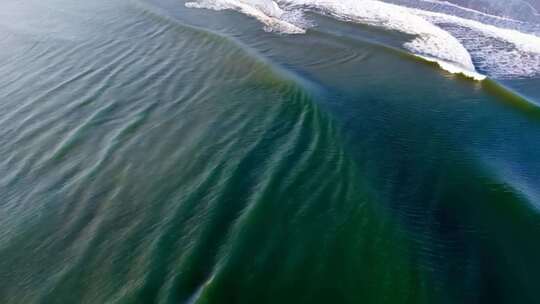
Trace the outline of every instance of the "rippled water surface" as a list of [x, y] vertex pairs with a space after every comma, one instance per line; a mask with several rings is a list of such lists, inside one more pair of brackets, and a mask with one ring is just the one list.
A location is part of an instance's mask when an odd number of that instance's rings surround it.
[[[5, 0], [0, 4], [0, 273], [0, 303], [539, 303], [540, 249], [540, 87], [534, 38], [523, 45], [505, 39], [499, 31], [439, 15], [451, 13], [435, 9], [413, 14], [433, 26], [430, 33], [447, 33], [470, 58], [474, 70], [488, 77], [481, 82], [443, 70], [439, 65], [422, 59], [407, 44], [424, 34], [393, 29], [351, 15], [347, 18], [317, 6], [278, 1], [285, 11], [283, 20], [305, 30], [304, 34], [285, 34], [262, 24], [259, 18], [229, 10], [215, 11], [191, 7], [178, 0], [67, 1]], [[533, 26], [524, 31], [523, 26], [511, 29], [536, 38]]]

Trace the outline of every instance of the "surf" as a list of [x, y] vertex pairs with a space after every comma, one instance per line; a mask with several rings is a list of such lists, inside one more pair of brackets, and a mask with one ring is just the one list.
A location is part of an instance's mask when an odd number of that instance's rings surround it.
[[[530, 77], [540, 74], [540, 37], [513, 29], [503, 28], [473, 20], [438, 12], [402, 6], [375, 0], [354, 1], [350, 0], [283, 0], [276, 1], [266, 0], [251, 1], [247, 0], [197, 0], [186, 3], [186, 7], [220, 10], [228, 9], [238, 11], [255, 18], [264, 24], [265, 30], [289, 34], [304, 34], [313, 25], [305, 22], [305, 17], [292, 19], [283, 16], [298, 16], [307, 12], [326, 15], [341, 21], [361, 24], [403, 33], [414, 37], [409, 41], [405, 41], [402, 45], [403, 49], [424, 60], [437, 63], [440, 68], [452, 74], [461, 74], [472, 79], [480, 81], [487, 77], [508, 78]], [[465, 28], [461, 31], [456, 31], [455, 28]], [[500, 43], [505, 47], [497, 47]]]

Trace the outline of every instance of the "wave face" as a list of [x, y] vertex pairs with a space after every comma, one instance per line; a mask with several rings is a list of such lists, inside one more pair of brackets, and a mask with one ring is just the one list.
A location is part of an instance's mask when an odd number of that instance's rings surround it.
[[[345, 16], [334, 2], [301, 3], [233, 1], [179, 5], [178, 0], [0, 0], [0, 43], [0, 74], [0, 304], [86, 303], [229, 304], [346, 304], [369, 303], [394, 304], [487, 304], [540, 303], [540, 241], [540, 107], [489, 79], [477, 82], [444, 72], [398, 48], [403, 45], [431, 59], [441, 50], [420, 51], [448, 37], [447, 51], [456, 48], [460, 56], [445, 55], [451, 67], [478, 66], [474, 56], [452, 31], [434, 23], [440, 12], [410, 9], [371, 1], [373, 20], [358, 7]], [[538, 78], [520, 83], [520, 95], [527, 88], [540, 101]], [[233, 12], [192, 9], [196, 6], [240, 10], [251, 17]], [[412, 19], [426, 31], [405, 24], [405, 17]], [[268, 23], [270, 33], [262, 31], [260, 21]], [[278, 29], [298, 34], [275, 34]]]
[[[359, 23], [412, 35], [413, 39], [404, 43], [403, 47], [419, 57], [438, 63], [440, 67], [452, 73], [460, 73], [478, 80], [485, 79], [484, 74], [496, 78], [534, 77], [540, 73], [540, 38], [533, 33], [521, 32], [517, 29], [503, 28], [481, 22], [479, 17], [475, 20], [449, 14], [448, 7], [473, 14], [473, 18], [480, 16], [497, 20], [512, 20], [465, 8], [449, 3], [435, 2], [445, 8], [440, 12], [392, 4], [379, 1], [365, 0], [360, 1], [350, 0], [282, 0], [277, 2], [266, 0], [263, 6], [260, 1], [199, 0], [201, 1], [187, 3], [191, 7], [202, 7], [218, 9], [228, 8], [246, 12], [245, 6], [258, 10], [258, 14], [246, 13], [255, 17], [265, 24], [266, 28], [287, 33], [302, 33], [307, 29], [292, 20], [275, 21], [280, 17], [264, 7], [276, 8], [280, 5], [290, 11], [300, 10], [301, 12], [310, 11], [331, 16], [343, 21]], [[234, 7], [240, 3], [242, 8]]]

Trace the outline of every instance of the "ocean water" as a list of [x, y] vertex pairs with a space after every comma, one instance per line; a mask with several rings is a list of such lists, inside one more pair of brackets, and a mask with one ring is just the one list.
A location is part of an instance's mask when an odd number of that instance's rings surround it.
[[540, 25], [536, 1], [479, 1], [398, 0], [385, 2], [370, 0], [198, 0], [194, 2], [167, 0], [67, 1], [5, 0], [0, 3], [0, 279], [0, 303], [540, 303]]

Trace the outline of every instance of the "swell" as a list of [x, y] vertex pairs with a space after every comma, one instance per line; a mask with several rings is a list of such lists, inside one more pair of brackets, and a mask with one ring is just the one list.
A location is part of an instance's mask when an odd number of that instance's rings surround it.
[[[273, 69], [271, 70], [285, 78], [298, 83], [312, 91], [317, 91], [317, 94], [321, 94], [319, 85], [308, 80], [288, 69], [272, 61], [267, 57], [262, 55], [254, 48], [250, 47], [244, 43], [238, 38], [233, 35], [229, 35], [215, 30], [180, 21], [179, 19], [171, 17], [169, 13], [158, 7], [149, 3], [144, 0], [130, 0], [134, 7], [143, 14], [153, 19], [158, 22], [163, 22], [168, 25], [171, 25], [179, 30], [185, 29], [196, 32], [203, 37], [213, 42], [224, 42], [227, 46], [232, 45], [236, 48], [240, 48], [244, 53], [258, 62], [262, 66]], [[229, 65], [227, 66], [236, 69], [241, 65]], [[247, 79], [250, 75], [249, 73], [244, 75]], [[240, 59], [230, 58], [236, 62]]]
[[482, 88], [486, 90], [488, 93], [498, 97], [500, 101], [506, 102], [513, 107], [519, 109], [523, 113], [532, 118], [536, 119], [540, 119], [540, 104], [537, 103], [528, 98], [523, 96], [518, 92], [494, 80], [489, 80], [482, 84]]
[[[502, 82], [495, 79], [488, 78], [477, 84], [490, 95], [495, 97], [500, 101], [512, 106], [512, 107], [533, 118], [538, 118], [540, 114], [540, 104], [505, 85]], [[419, 63], [436, 67], [440, 67], [440, 63], [433, 60], [412, 54], [398, 47], [393, 46], [383, 41], [366, 37], [356, 35], [353, 37], [347, 37], [347, 35], [335, 35], [331, 32], [326, 31], [323, 29], [315, 28], [310, 31], [314, 34], [332, 35], [333, 39], [349, 41], [351, 39], [356, 40], [361, 38], [361, 42], [377, 48], [377, 52], [383, 52], [390, 53], [401, 58]], [[318, 62], [310, 63], [311, 65], [315, 65], [319, 68], [333, 65], [333, 63], [340, 64], [347, 64], [349, 60], [353, 60], [359, 56], [350, 50], [350, 54], [346, 54], [341, 58], [328, 57]], [[452, 79], [456, 80], [465, 81], [470, 80], [470, 76], [465, 75], [458, 72], [457, 74], [452, 74]]]
[[[367, 43], [382, 46], [385, 51], [391, 51], [405, 58], [419, 62], [431, 64], [463, 79], [485, 80], [487, 84], [482, 84], [490, 93], [510, 103], [534, 116], [538, 115], [538, 104], [502, 84], [498, 77], [502, 77], [502, 80], [512, 77], [527, 77], [536, 73], [536, 58], [533, 54], [539, 50], [537, 41], [539, 37], [509, 29], [500, 28], [487, 24], [483, 24], [477, 21], [443, 14], [407, 8], [404, 13], [408, 16], [418, 15], [428, 20], [435, 19], [428, 27], [438, 28], [427, 31], [435, 33], [444, 32], [438, 39], [443, 39], [445, 35], [456, 34], [451, 29], [447, 32], [437, 27], [437, 23], [452, 22], [456, 24], [468, 26], [470, 31], [478, 31], [509, 42], [514, 44], [525, 52], [513, 57], [521, 66], [528, 67], [521, 71], [511, 68], [512, 60], [506, 57], [514, 53], [510, 48], [507, 55], [505, 49], [497, 50], [502, 54], [495, 58], [480, 59], [482, 55], [481, 46], [471, 52], [475, 55], [474, 59], [476, 63], [483, 62], [491, 64], [491, 66], [482, 65], [482, 70], [487, 69], [488, 74], [497, 77], [488, 79], [482, 74], [478, 73], [472, 64], [463, 63], [471, 60], [467, 50], [476, 48], [464, 42], [467, 47], [466, 51], [460, 41], [471, 41], [468, 37], [456, 36], [463, 40], [457, 41], [453, 36], [451, 41], [455, 41], [466, 55], [461, 56], [470, 59], [459, 59], [443, 56], [439, 53], [431, 55], [422, 51], [412, 52], [406, 49], [388, 44], [385, 40], [365, 39]], [[414, 36], [421, 35], [416, 39], [422, 39], [423, 32], [416, 29], [397, 29], [395, 25], [390, 26], [377, 24], [382, 21], [372, 21], [366, 16], [360, 18], [354, 13], [343, 13], [349, 6], [346, 1], [343, 5], [332, 2], [322, 2], [307, 0], [303, 1], [278, 1], [284, 10], [309, 10], [348, 22], [364, 24], [368, 26], [381, 27], [391, 30], [403, 31]], [[312, 28], [308, 27], [310, 32], [321, 32], [325, 29]], [[339, 63], [330, 57], [326, 64]], [[434, 43], [437, 47], [447, 42], [444, 38], [441, 43]], [[352, 54], [350, 58], [345, 56], [342, 61], [347, 61], [356, 55]], [[216, 9], [215, 7], [202, 5], [202, 7]], [[454, 53], [450, 49], [442, 53]], [[498, 66], [493, 66], [499, 57]], [[385, 17], [391, 23], [393, 18]], [[533, 62], [526, 62], [527, 58]], [[229, 9], [236, 9], [230, 7], [224, 6]], [[250, 1], [240, 0], [246, 3]], [[528, 43], [526, 37], [530, 37]], [[436, 51], [444, 51], [444, 48]], [[211, 3], [222, 3], [219, 1]]]

